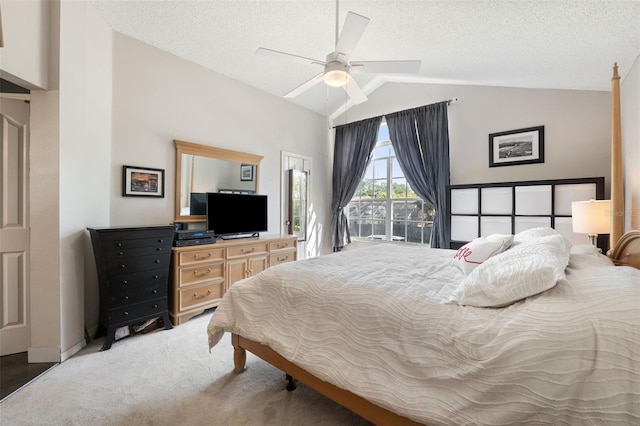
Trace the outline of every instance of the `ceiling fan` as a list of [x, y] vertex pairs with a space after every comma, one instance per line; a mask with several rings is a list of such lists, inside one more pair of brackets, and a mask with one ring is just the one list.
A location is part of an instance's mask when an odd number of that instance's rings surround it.
[[351, 74], [364, 73], [418, 73], [421, 65], [421, 60], [383, 61], [350, 61], [351, 55], [369, 23], [370, 19], [352, 12], [348, 12], [342, 30], [338, 36], [339, 25], [338, 18], [338, 2], [336, 2], [336, 45], [335, 50], [327, 55], [324, 61], [261, 47], [255, 52], [258, 54], [280, 58], [284, 57], [308, 64], [324, 66], [323, 71], [284, 95], [287, 98], [294, 98], [322, 81], [330, 86], [343, 87], [354, 103], [359, 104], [367, 100], [366, 96], [355, 80], [352, 78]]

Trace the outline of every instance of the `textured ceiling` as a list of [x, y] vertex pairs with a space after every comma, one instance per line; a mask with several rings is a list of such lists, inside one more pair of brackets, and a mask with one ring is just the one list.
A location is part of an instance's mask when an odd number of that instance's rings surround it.
[[[355, 77], [367, 95], [388, 81], [596, 90], [610, 90], [611, 65], [618, 62], [622, 79], [640, 53], [640, 1], [410, 1], [406, 0], [354, 1], [344, 0], [339, 3], [340, 28], [348, 10], [367, 17], [371, 20], [350, 60], [376, 60], [421, 59], [422, 67], [418, 76], [359, 75]], [[256, 48], [264, 47], [321, 60], [335, 47], [336, 2], [332, 0], [247, 1], [241, 0], [156, 0], [152, 1], [94, 0], [96, 8], [114, 30], [277, 96], [281, 96], [321, 71], [321, 67], [256, 55]], [[329, 117], [345, 102], [345, 91], [320, 84], [290, 101]]]

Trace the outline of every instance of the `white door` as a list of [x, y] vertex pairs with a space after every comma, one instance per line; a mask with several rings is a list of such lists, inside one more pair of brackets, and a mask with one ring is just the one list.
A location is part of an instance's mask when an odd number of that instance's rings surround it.
[[29, 174], [28, 161], [27, 126], [14, 120], [10, 117], [0, 113], [0, 132], [1, 138], [0, 167], [0, 276], [1, 282], [0, 305], [0, 356], [27, 351], [30, 339], [29, 312], [29, 249], [28, 178]]

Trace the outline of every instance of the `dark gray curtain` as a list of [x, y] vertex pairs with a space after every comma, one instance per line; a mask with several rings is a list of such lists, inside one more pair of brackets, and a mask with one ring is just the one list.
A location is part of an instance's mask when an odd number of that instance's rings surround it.
[[450, 174], [447, 101], [420, 107], [391, 114], [385, 116], [391, 141], [401, 168], [411, 188], [424, 200], [430, 203], [436, 210], [432, 232], [431, 247], [438, 248], [448, 248], [450, 243], [449, 218], [446, 210], [447, 188], [450, 182]]
[[347, 244], [351, 242], [348, 221], [344, 209], [354, 195], [370, 161], [371, 153], [377, 141], [377, 136], [382, 117], [376, 117], [369, 119], [336, 127], [333, 169], [333, 187], [331, 211], [332, 215], [332, 243], [333, 251], [339, 251]]

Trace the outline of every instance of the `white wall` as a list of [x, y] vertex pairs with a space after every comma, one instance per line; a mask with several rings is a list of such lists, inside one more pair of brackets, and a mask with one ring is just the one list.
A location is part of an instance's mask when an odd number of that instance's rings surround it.
[[[491, 87], [420, 84], [386, 84], [369, 96], [369, 101], [350, 109], [347, 114], [337, 118], [336, 123], [349, 122], [455, 98], [460, 99], [448, 108], [449, 122], [451, 173], [451, 184], [605, 176], [607, 189], [610, 175], [610, 96], [609, 92], [527, 89]], [[545, 125], [545, 162], [541, 164], [499, 167], [489, 168], [488, 137], [490, 133], [536, 126]]]
[[[110, 172], [112, 177], [111, 196], [111, 225], [128, 225], [168, 224], [173, 222], [174, 201], [175, 151], [173, 140], [177, 139], [265, 156], [260, 165], [259, 192], [269, 196], [269, 233], [280, 233], [280, 151], [289, 151], [312, 157], [318, 175], [330, 175], [331, 165], [328, 154], [327, 123], [324, 117], [298, 107], [280, 98], [265, 93], [118, 33], [114, 37], [114, 81], [112, 162]], [[166, 183], [166, 197], [153, 199], [121, 196], [121, 172], [124, 164], [165, 169]], [[312, 215], [323, 217], [330, 204], [331, 187], [322, 179], [314, 179], [312, 189]], [[324, 221], [320, 220], [311, 232], [314, 243], [312, 256], [329, 251], [330, 239]]]
[[111, 109], [112, 31], [89, 2], [63, 1], [60, 7], [60, 137], [59, 149], [60, 167], [59, 178], [60, 278], [61, 345], [62, 359], [72, 355], [84, 345], [84, 327], [93, 325], [97, 320], [97, 310], [84, 307], [89, 302], [97, 303], [97, 287], [95, 275], [87, 273], [87, 289], [85, 293], [85, 267], [91, 268], [93, 257], [88, 245], [86, 226], [109, 226], [109, 210], [112, 179], [109, 174], [111, 135]]
[[49, 85], [48, 72], [49, 47], [48, 42], [49, 8], [51, 2], [47, 1], [1, 0], [0, 4], [2, 11], [2, 21], [4, 37], [4, 46], [0, 51], [0, 76], [14, 83], [30, 89], [47, 89]]
[[640, 230], [640, 113], [640, 55], [626, 75], [620, 86], [621, 104], [621, 115], [622, 151], [625, 182], [625, 232], [633, 229]]

